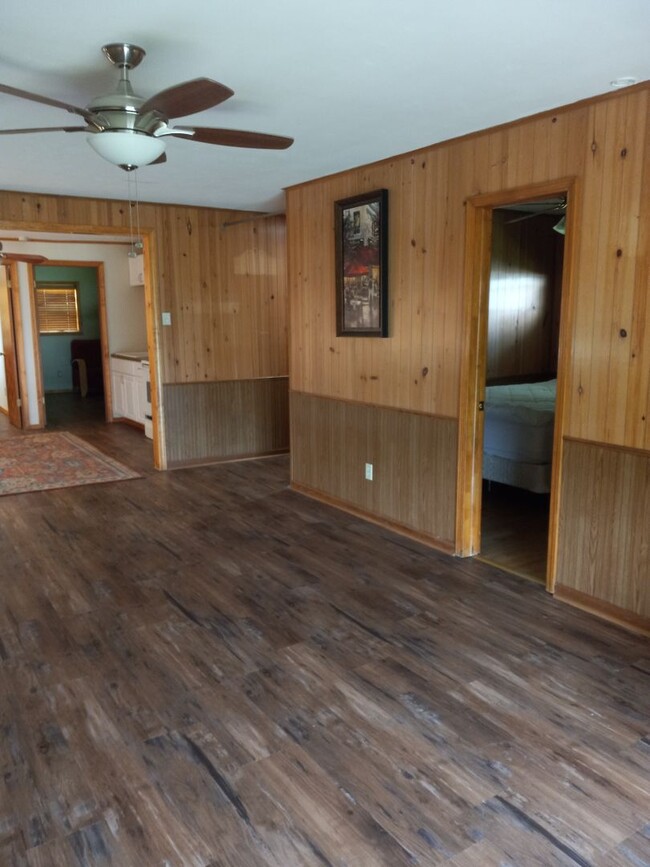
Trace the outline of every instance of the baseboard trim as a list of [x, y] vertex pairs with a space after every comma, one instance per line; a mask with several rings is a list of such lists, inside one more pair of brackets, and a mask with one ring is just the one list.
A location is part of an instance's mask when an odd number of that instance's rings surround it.
[[273, 457], [289, 453], [289, 449], [286, 448], [259, 453], [247, 454], [223, 457], [210, 457], [187, 460], [183, 460], [169, 461], [165, 469], [172, 470], [214, 465], [226, 463], [248, 461]]
[[453, 544], [445, 542], [378, 515], [358, 508], [344, 501], [298, 483], [293, 482], [289, 485], [291, 490], [357, 517], [409, 538], [449, 555], [455, 555]]
[[625, 628], [639, 634], [650, 636], [650, 618], [635, 613], [562, 584], [556, 584], [554, 594], [557, 599], [572, 605]]
[[140, 430], [144, 432], [144, 425], [132, 419], [125, 417], [113, 417], [112, 423], [120, 423], [128, 425], [136, 429]]

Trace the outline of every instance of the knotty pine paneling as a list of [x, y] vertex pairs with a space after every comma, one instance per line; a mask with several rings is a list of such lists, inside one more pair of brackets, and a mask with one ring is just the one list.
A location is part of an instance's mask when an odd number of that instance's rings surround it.
[[[376, 517], [402, 526], [448, 548], [454, 544], [454, 512], [444, 504], [455, 500], [457, 440], [457, 423], [451, 419], [291, 392], [291, 437], [296, 447], [292, 449], [292, 481], [294, 485], [325, 496]], [[365, 479], [365, 462], [373, 464], [373, 482]]]
[[[156, 257], [153, 263], [157, 342], [163, 383], [173, 383], [254, 378], [287, 375], [287, 300], [285, 234], [284, 217], [260, 218], [224, 228], [224, 224], [252, 217], [248, 212], [151, 203], [139, 203], [141, 231], [154, 233]], [[0, 191], [0, 226], [55, 231], [70, 229], [109, 233], [129, 227], [128, 203], [120, 201], [78, 198]], [[172, 313], [172, 327], [161, 328], [157, 321], [160, 310]]]
[[159, 240], [161, 268], [159, 276], [162, 309], [171, 310], [173, 326], [169, 339], [162, 328], [165, 357], [165, 382], [187, 382], [259, 378], [265, 376], [282, 376], [288, 374], [286, 258], [284, 217], [237, 222], [243, 215], [232, 215], [225, 221], [223, 211], [198, 210], [186, 225], [182, 214], [175, 214], [171, 242], [166, 246]]
[[557, 315], [561, 285], [562, 236], [552, 230], [559, 216], [538, 215], [523, 219], [527, 215], [511, 210], [495, 210], [493, 214], [492, 249], [489, 296], [487, 366], [487, 382], [510, 381], [556, 375], [559, 320]]
[[650, 196], [650, 142], [646, 91], [634, 97], [605, 100], [594, 105], [590, 113], [589, 139], [582, 178], [583, 200], [580, 211], [581, 225], [572, 342], [571, 385], [566, 434], [581, 439], [648, 449], [650, 445], [648, 370], [650, 366], [650, 329], [646, 320], [648, 233], [648, 200]]
[[[645, 327], [648, 287], [648, 212], [650, 197], [648, 86], [642, 86], [487, 131], [290, 188], [287, 192], [288, 252], [291, 305], [291, 387], [303, 392], [454, 417], [458, 415], [462, 342], [465, 201], [468, 197], [570, 177], [578, 179], [572, 206], [578, 213], [574, 282], [572, 351], [568, 366], [570, 396], [564, 434], [574, 437], [650, 449], [650, 426], [646, 412], [650, 388], [650, 328]], [[335, 336], [334, 261], [334, 200], [383, 186], [389, 190], [389, 339], [357, 339]], [[612, 401], [611, 384], [621, 383]]]
[[650, 512], [650, 454], [590, 443], [569, 440], [565, 442], [563, 468], [563, 492], [560, 513], [557, 587], [567, 588], [620, 609], [629, 611], [650, 620], [650, 547], [648, 543]]
[[182, 385], [164, 385], [163, 396], [166, 414], [168, 452], [167, 457], [170, 464], [238, 458], [287, 451], [289, 444], [288, 379], [284, 377], [257, 380], [201, 383]]

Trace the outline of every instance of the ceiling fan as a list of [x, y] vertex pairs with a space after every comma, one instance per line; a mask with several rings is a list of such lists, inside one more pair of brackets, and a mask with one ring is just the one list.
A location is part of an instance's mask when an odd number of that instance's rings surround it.
[[13, 262], [19, 262], [31, 264], [39, 264], [48, 261], [47, 258], [41, 255], [33, 254], [3, 252], [3, 246], [0, 241], [0, 265], [9, 264]]
[[531, 219], [543, 215], [556, 215], [560, 216], [565, 214], [567, 206], [567, 198], [563, 196], [560, 200], [553, 202], [541, 202], [539, 207], [534, 207], [535, 203], [524, 203], [520, 208], [525, 208], [529, 211], [521, 216], [507, 220], [505, 224], [511, 224]]
[[235, 95], [233, 90], [209, 78], [197, 78], [168, 88], [147, 99], [135, 94], [129, 78], [129, 71], [138, 66], [145, 56], [144, 48], [128, 43], [112, 43], [104, 46], [102, 50], [108, 61], [121, 70], [120, 78], [114, 91], [94, 99], [84, 108], [6, 85], [0, 84], [0, 92], [66, 110], [83, 118], [85, 125], [0, 130], [0, 136], [31, 133], [63, 132], [68, 133], [85, 132], [89, 143], [100, 156], [128, 171], [147, 164], [158, 164], [166, 161], [164, 138], [169, 136], [211, 144], [245, 148], [286, 149], [294, 142], [292, 138], [255, 132], [196, 126], [170, 126], [171, 119], [190, 115], [216, 106]]

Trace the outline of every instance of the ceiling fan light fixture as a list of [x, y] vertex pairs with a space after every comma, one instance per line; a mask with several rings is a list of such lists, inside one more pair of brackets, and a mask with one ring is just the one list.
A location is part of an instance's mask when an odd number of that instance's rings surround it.
[[96, 153], [112, 164], [122, 167], [133, 168], [149, 164], [159, 158], [165, 152], [165, 143], [163, 139], [154, 137], [130, 130], [106, 130], [101, 132], [89, 134], [86, 139]]

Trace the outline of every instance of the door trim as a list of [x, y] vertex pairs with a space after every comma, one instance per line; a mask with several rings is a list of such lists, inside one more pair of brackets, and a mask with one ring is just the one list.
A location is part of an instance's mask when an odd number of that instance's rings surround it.
[[463, 333], [460, 390], [456, 522], [456, 556], [472, 556], [480, 552], [482, 490], [483, 414], [478, 407], [484, 397], [487, 351], [487, 321], [489, 294], [492, 225], [492, 212], [494, 208], [561, 194], [567, 195], [567, 226], [562, 277], [556, 411], [555, 415], [547, 562], [547, 589], [552, 593], [555, 583], [561, 479], [563, 418], [565, 413], [568, 365], [572, 347], [573, 291], [575, 252], [578, 218], [577, 179], [572, 176], [552, 181], [478, 195], [466, 200], [466, 222]]
[[1, 408], [0, 409], [8, 418], [11, 425], [21, 430], [25, 425], [25, 418], [23, 410], [21, 372], [18, 351], [19, 351], [18, 342], [22, 335], [16, 325], [12, 263], [0, 266], [3, 270], [3, 277], [4, 285], [2, 291], [6, 293], [7, 320], [4, 326], [5, 334], [8, 330], [11, 339], [9, 343], [3, 340], [2, 352], [4, 363], [6, 389], [7, 409]]

